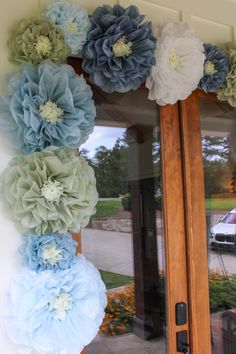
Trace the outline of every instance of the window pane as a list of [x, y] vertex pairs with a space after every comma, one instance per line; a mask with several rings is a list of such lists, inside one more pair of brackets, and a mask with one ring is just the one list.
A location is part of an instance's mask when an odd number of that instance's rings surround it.
[[96, 89], [95, 98], [98, 114], [94, 131], [87, 142], [81, 147], [81, 153], [94, 168], [97, 181], [99, 196], [97, 211], [87, 228], [82, 231], [82, 253], [98, 267], [105, 282], [108, 290], [108, 305], [106, 311], [106, 317], [101, 327], [100, 335], [86, 349], [86, 354], [106, 354], [113, 353], [142, 354], [146, 353], [165, 354], [166, 350], [165, 276], [162, 207], [162, 198], [159, 123], [159, 111], [156, 104], [147, 100], [147, 93], [145, 89], [124, 94], [105, 94]]
[[236, 162], [235, 158], [236, 148], [236, 110], [223, 102], [214, 102], [206, 100], [201, 101], [202, 148], [204, 167], [205, 189], [205, 195], [208, 244], [210, 300], [211, 322], [212, 350], [214, 354], [232, 354], [236, 352], [236, 273]]

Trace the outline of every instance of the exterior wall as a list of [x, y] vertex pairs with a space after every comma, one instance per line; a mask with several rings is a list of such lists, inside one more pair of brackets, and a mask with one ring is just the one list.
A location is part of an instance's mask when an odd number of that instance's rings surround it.
[[236, 7], [236, 0], [197, 0], [199, 1], [191, 0], [120, 0], [121, 4], [126, 6], [132, 3], [137, 5], [144, 14], [145, 12], [154, 23], [159, 23], [164, 20], [167, 19], [178, 21], [182, 20], [190, 24], [198, 33], [201, 38], [204, 42], [210, 42], [219, 44], [223, 42], [233, 41], [236, 37], [236, 19], [235, 15]]
[[[136, 4], [145, 15], [155, 23], [159, 23], [166, 19], [179, 21], [182, 20], [188, 22], [197, 31], [204, 42], [220, 43], [234, 40], [236, 37], [236, 0], [170, 0], [79, 0], [72, 0], [77, 2], [87, 8], [90, 14], [97, 5], [106, 3], [111, 4], [118, 2], [124, 6], [131, 4]], [[6, 73], [13, 70], [14, 66], [8, 63], [6, 42], [10, 28], [19, 19], [26, 16], [37, 15], [47, 4], [50, 0], [23, 0], [19, 1], [11, 0], [1, 1], [0, 22], [0, 93], [6, 92], [5, 77]]]
[[[199, 34], [202, 40], [206, 42], [220, 43], [230, 41], [236, 39], [236, 0], [136, 0], [118, 0], [122, 5], [127, 6], [130, 4], [136, 4], [145, 15], [155, 24], [166, 19], [178, 21], [182, 20], [188, 22]], [[20, 18], [37, 15], [47, 4], [50, 0], [1, 0], [0, 11], [0, 95], [7, 92], [5, 77], [8, 72], [18, 69], [18, 66], [11, 65], [8, 61], [8, 55], [6, 42], [11, 28]], [[16, 261], [17, 257], [16, 251], [17, 247], [20, 243], [20, 236], [11, 222], [1, 211], [0, 216], [0, 233], [5, 239], [4, 247], [0, 247], [0, 256], [2, 269], [4, 269], [4, 273], [1, 277], [0, 290], [0, 314], [3, 314], [5, 308], [3, 299], [10, 278], [15, 273], [18, 266]], [[7, 354], [16, 354], [15, 346], [7, 340], [0, 318], [0, 335], [1, 351]], [[113, 4], [117, 2], [116, 0], [71, 0], [76, 1], [87, 8], [90, 14], [96, 6], [106, 3]], [[6, 147], [0, 142], [0, 172], [6, 165], [11, 156], [5, 151]]]

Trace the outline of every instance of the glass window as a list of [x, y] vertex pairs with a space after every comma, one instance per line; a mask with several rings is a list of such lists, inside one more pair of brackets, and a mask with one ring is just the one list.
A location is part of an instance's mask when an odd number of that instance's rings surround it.
[[95, 88], [94, 93], [97, 110], [96, 126], [88, 141], [82, 146], [80, 152], [89, 162], [95, 170], [99, 200], [96, 212], [87, 228], [82, 231], [82, 253], [98, 267], [105, 282], [108, 290], [108, 305], [106, 309], [106, 316], [98, 336], [89, 346], [85, 348], [86, 354], [108, 354], [112, 353], [137, 354], [163, 354], [167, 353], [166, 344], [165, 273], [161, 172], [159, 114], [159, 110], [155, 102], [148, 101], [146, 89], [124, 94], [106, 94]]
[[211, 319], [211, 332], [212, 354], [232, 354], [236, 353], [236, 246], [236, 212], [231, 211], [236, 208], [236, 109], [223, 102], [202, 99], [200, 103], [201, 111], [202, 143], [202, 149], [204, 168], [206, 216], [207, 221], [209, 273], [210, 303]]

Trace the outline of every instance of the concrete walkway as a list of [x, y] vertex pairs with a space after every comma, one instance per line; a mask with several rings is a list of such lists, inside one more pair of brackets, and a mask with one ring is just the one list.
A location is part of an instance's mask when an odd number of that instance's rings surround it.
[[156, 340], [149, 341], [145, 341], [141, 339], [133, 334], [128, 334], [120, 336], [112, 337], [108, 337], [98, 336], [90, 345], [86, 347], [85, 353], [88, 354], [167, 354], [166, 344], [166, 340], [163, 338]]
[[[100, 269], [126, 275], [133, 275], [133, 260], [132, 237], [130, 233], [107, 231], [92, 229], [86, 229], [82, 231], [82, 252], [90, 261]], [[236, 274], [236, 254], [226, 251], [222, 252], [222, 259], [220, 257], [218, 252], [213, 251], [209, 251], [209, 267], [213, 270], [222, 270], [222, 265], [221, 260], [223, 260], [226, 272]], [[165, 269], [164, 254], [164, 240], [162, 236], [157, 235], [159, 269]]]
[[[91, 229], [84, 229], [82, 232], [82, 253], [95, 265], [100, 269], [117, 273], [127, 275], [134, 275], [133, 264], [133, 259], [132, 236], [130, 233], [107, 231]], [[163, 253], [164, 249], [163, 243], [163, 239], [161, 236], [157, 236], [158, 238], [158, 244], [159, 266], [160, 268], [164, 269]]]

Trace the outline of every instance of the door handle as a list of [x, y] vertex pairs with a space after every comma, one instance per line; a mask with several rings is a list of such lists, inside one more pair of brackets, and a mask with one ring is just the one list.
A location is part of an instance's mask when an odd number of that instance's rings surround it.
[[177, 332], [177, 352], [180, 353], [186, 354], [190, 354], [189, 351], [188, 337], [188, 333], [186, 330], [184, 331]]

